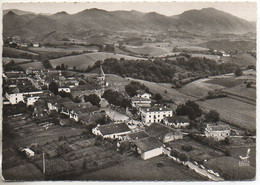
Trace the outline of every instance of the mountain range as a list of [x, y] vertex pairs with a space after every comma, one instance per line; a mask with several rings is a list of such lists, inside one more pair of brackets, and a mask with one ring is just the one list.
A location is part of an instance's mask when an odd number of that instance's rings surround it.
[[74, 37], [80, 33], [86, 33], [92, 30], [99, 30], [107, 32], [141, 32], [160, 31], [181, 31], [199, 33], [237, 33], [256, 32], [256, 24], [237, 17], [225, 12], [217, 10], [213, 8], [206, 8], [199, 10], [189, 10], [179, 15], [171, 16], [166, 16], [155, 12], [145, 13], [132, 10], [133, 11], [107, 11], [93, 8], [95, 9], [87, 9], [75, 14], [69, 14], [65, 12], [60, 12], [50, 15], [38, 14], [17, 10], [5, 10], [3, 13], [3, 32], [4, 36], [11, 36], [18, 35], [25, 38], [30, 38], [40, 40], [51, 34], [55, 34], [56, 36], [61, 35], [69, 38]]

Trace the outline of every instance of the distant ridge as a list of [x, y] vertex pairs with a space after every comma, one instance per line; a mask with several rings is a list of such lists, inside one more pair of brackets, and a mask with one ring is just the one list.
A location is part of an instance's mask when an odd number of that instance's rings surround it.
[[179, 15], [173, 16], [167, 16], [154, 12], [144, 13], [133, 10], [131, 11], [108, 11], [94, 8], [92, 9], [86, 9], [80, 12], [73, 14], [69, 14], [64, 11], [56, 13], [52, 15], [37, 15], [30, 12], [21, 11], [17, 10], [13, 11], [7, 11], [3, 18], [3, 24], [4, 36], [20, 35], [22, 38], [27, 29], [33, 36], [42, 37], [47, 34], [55, 31], [56, 34], [61, 34], [69, 36], [74, 35], [82, 35], [82, 33], [94, 30], [99, 30], [105, 32], [115, 32], [120, 31], [129, 32], [138, 31], [136, 32], [163, 31], [167, 31], [171, 30], [175, 31], [209, 33], [239, 33], [256, 32], [256, 24], [237, 17], [225, 12], [217, 10], [213, 8], [206, 8], [199, 10], [188, 10]]

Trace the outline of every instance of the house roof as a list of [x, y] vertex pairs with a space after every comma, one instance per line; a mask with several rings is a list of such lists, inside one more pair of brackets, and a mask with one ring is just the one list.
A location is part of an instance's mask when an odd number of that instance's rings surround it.
[[143, 109], [144, 111], [149, 112], [154, 112], [167, 111], [171, 111], [173, 110], [167, 107], [163, 107], [155, 106], [156, 107], [144, 108]]
[[143, 152], [145, 152], [158, 148], [163, 146], [163, 145], [157, 138], [153, 137], [148, 137], [144, 138], [137, 140], [134, 142], [137, 147]]
[[130, 130], [126, 124], [124, 123], [113, 123], [115, 124], [110, 124], [98, 126], [98, 127], [100, 131], [103, 135], [108, 135], [113, 134], [126, 132], [130, 132]]
[[70, 90], [75, 91], [81, 91], [92, 90], [101, 89], [101, 87], [100, 86], [95, 84], [90, 84], [92, 85], [80, 85], [75, 87]]
[[150, 96], [150, 93], [146, 92], [143, 90], [137, 90], [137, 94], [141, 95], [145, 94], [149, 94]]
[[132, 99], [132, 101], [147, 101], [151, 102], [151, 100], [147, 98], [140, 97], [134, 96]]
[[136, 132], [128, 134], [128, 137], [133, 140], [136, 140], [144, 138], [149, 137], [149, 136], [146, 132], [142, 131], [138, 132]]
[[171, 117], [165, 117], [165, 121], [166, 120], [170, 123], [178, 123], [189, 122], [190, 121], [187, 116], [173, 116]]
[[159, 138], [163, 137], [168, 134], [170, 133], [174, 133], [177, 131], [171, 128], [167, 128], [169, 127], [163, 125], [159, 123], [154, 123], [152, 124], [148, 127], [145, 128], [145, 131], [151, 136], [155, 136]]
[[224, 124], [219, 124], [221, 125], [217, 124], [207, 124], [207, 128], [206, 129], [210, 131], [223, 131], [230, 130], [232, 129], [228, 126], [230, 125]]

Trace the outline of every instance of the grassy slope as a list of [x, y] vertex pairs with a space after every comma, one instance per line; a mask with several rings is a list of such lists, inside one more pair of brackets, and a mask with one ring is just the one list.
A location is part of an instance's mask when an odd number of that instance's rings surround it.
[[115, 58], [119, 59], [121, 58], [137, 60], [142, 58], [133, 57], [119, 54], [115, 54], [102, 52], [98, 52], [96, 53], [90, 53], [79, 55], [64, 57], [56, 59], [50, 60], [52, 66], [55, 67], [58, 65], [60, 65], [63, 63], [71, 68], [74, 66], [75, 66], [79, 69], [86, 69], [89, 67], [87, 66], [91, 66], [98, 60], [104, 60], [107, 58]]
[[19, 58], [23, 58], [20, 56], [27, 54], [28, 56], [32, 55], [30, 56], [34, 56], [38, 55], [38, 54], [31, 52], [30, 52], [18, 49], [6, 47], [3, 47], [3, 56], [8, 57]]

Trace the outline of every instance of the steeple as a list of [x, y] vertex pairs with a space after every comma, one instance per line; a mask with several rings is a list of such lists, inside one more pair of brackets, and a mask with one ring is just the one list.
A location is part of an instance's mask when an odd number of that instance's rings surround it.
[[100, 75], [104, 77], [105, 77], [105, 74], [102, 67], [102, 64], [100, 64]]

